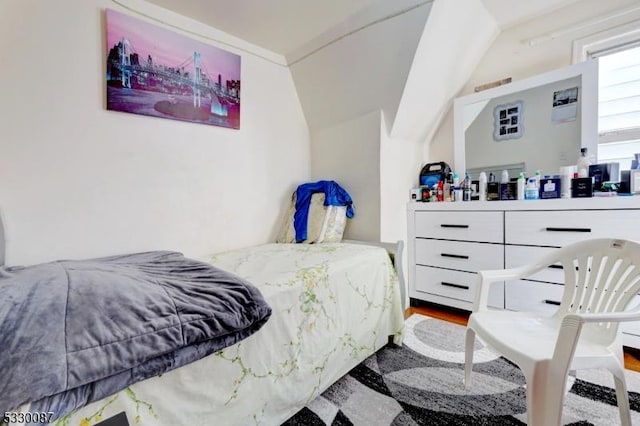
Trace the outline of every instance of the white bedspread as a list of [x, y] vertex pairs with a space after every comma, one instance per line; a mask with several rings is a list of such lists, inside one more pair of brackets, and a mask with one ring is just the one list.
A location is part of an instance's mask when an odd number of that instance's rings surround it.
[[377, 247], [341, 243], [312, 245], [302, 244], [270, 244], [218, 254], [208, 259], [212, 264], [246, 278], [260, 289], [273, 310], [272, 317], [260, 331], [242, 342], [181, 368], [136, 384], [112, 396], [91, 404], [59, 420], [56, 424], [87, 426], [125, 410], [130, 424], [161, 425], [278, 425], [296, 412], [349, 370], [386, 343], [389, 335], [394, 335], [397, 343], [401, 340], [403, 321], [397, 278], [385, 250]]

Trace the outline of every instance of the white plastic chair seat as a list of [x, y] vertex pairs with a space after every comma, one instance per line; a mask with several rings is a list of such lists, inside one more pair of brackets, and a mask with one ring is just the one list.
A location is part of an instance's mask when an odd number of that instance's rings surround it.
[[[561, 424], [568, 373], [570, 369], [607, 368], [613, 375], [622, 425], [631, 426], [631, 419], [625, 379], [621, 334], [618, 329], [619, 321], [640, 321], [640, 308], [627, 311], [633, 299], [640, 291], [640, 243], [616, 239], [594, 239], [580, 242], [559, 249], [526, 266], [509, 269], [478, 272], [477, 291], [473, 312], [468, 321], [465, 344], [465, 384], [469, 387], [476, 335], [491, 349], [518, 365], [524, 374], [527, 385], [527, 421], [530, 426], [552, 426]], [[564, 272], [564, 284], [562, 300], [556, 312], [551, 317], [535, 313], [489, 310], [487, 306], [490, 283], [512, 280], [516, 286], [519, 279], [528, 277], [550, 266], [561, 266]]]
[[[553, 359], [560, 323], [556, 318], [526, 312], [496, 311], [477, 312], [470, 320], [471, 326], [486, 344], [498, 352], [506, 355], [511, 360], [517, 364], [519, 360], [528, 359], [538, 362]], [[609, 361], [598, 362], [596, 367], [592, 361], [613, 356], [612, 351], [590, 336], [583, 335], [577, 344], [571, 369], [580, 369], [581, 360], [589, 360], [589, 368], [599, 368], [606, 365]]]

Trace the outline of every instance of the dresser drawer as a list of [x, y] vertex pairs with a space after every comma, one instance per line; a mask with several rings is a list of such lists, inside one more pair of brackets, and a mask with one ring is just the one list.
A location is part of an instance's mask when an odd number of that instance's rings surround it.
[[504, 246], [499, 244], [494, 244], [426, 239], [415, 239], [415, 262], [420, 265], [441, 267], [471, 272], [476, 272], [480, 270], [495, 269], [503, 269]]
[[564, 287], [561, 285], [544, 283], [522, 280], [516, 281], [507, 281], [505, 284], [505, 308], [509, 310], [529, 312], [547, 313], [550, 315], [556, 311], [562, 298]]
[[623, 238], [635, 240], [640, 240], [640, 227], [636, 226], [640, 218], [640, 210], [574, 210], [572, 211], [523, 211], [505, 212], [505, 243], [510, 244], [517, 244], [551, 246], [559, 247], [582, 240], [596, 238]]
[[[415, 290], [419, 292], [433, 294], [469, 302], [473, 303], [475, 299], [477, 284], [477, 274], [468, 272], [456, 271], [418, 265], [416, 268], [416, 277]], [[504, 309], [504, 287], [503, 283], [499, 282], [492, 285], [489, 296], [489, 306]]]
[[471, 212], [449, 211], [441, 211], [427, 212], [421, 211], [415, 213], [415, 236], [425, 238], [449, 239], [452, 240], [486, 242], [503, 243], [503, 212]]
[[[558, 249], [557, 248], [545, 247], [515, 246], [505, 246], [505, 269], [513, 268], [529, 264], [538, 259]], [[548, 268], [526, 278], [536, 280], [560, 284], [564, 284], [564, 272], [559, 264], [553, 265]]]

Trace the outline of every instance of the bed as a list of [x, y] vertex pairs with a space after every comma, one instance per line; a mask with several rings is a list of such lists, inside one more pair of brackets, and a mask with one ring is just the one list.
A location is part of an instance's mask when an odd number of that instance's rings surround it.
[[[401, 287], [387, 250], [373, 245], [344, 242], [321, 244], [269, 244], [221, 253], [202, 259], [219, 268], [242, 277], [258, 288], [271, 308], [271, 316], [260, 330], [241, 341], [187, 365], [133, 384], [114, 394], [91, 403], [55, 420], [56, 425], [93, 425], [109, 419], [121, 419], [126, 422], [115, 424], [174, 425], [276, 425], [283, 422], [360, 362], [392, 340], [397, 344], [401, 342], [403, 330], [403, 316]], [[36, 407], [26, 404], [18, 410], [24, 412], [35, 411]]]

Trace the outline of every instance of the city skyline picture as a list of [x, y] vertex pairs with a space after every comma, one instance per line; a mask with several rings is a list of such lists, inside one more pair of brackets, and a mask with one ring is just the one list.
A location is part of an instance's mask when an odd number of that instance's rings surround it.
[[106, 9], [106, 73], [107, 109], [111, 110], [236, 129], [240, 128], [241, 56], [110, 9]]

